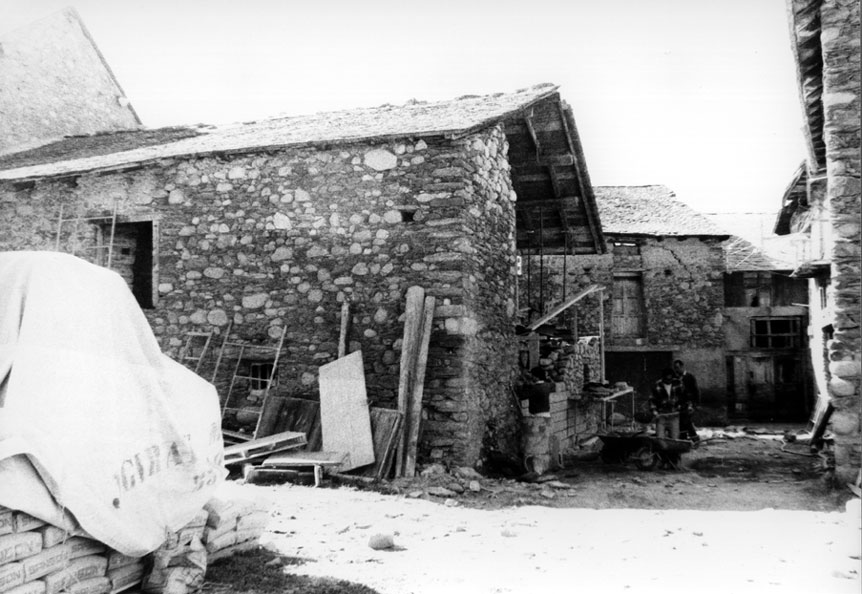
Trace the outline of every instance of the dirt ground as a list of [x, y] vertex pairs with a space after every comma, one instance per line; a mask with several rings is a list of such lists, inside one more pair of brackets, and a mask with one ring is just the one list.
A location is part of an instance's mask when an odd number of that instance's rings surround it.
[[[824, 460], [795, 439], [802, 427], [765, 427], [756, 432], [701, 430], [702, 444], [682, 456], [680, 467], [641, 471], [632, 463], [604, 464], [596, 452], [585, 450], [564, 457], [565, 467], [540, 477], [528, 476], [523, 480], [482, 477], [469, 469], [427, 468], [423, 476], [370, 485], [352, 484], [331, 477], [321, 489], [295, 485], [255, 485], [233, 482], [225, 486], [237, 496], [263, 498], [272, 505], [273, 517], [259, 552], [214, 565], [208, 572], [206, 591], [213, 594], [296, 592], [315, 594], [396, 594], [449, 592], [528, 593], [571, 584], [590, 585], [594, 591], [683, 592], [860, 592], [862, 569], [858, 503], [848, 488], [827, 489], [824, 479]], [[368, 545], [375, 539], [394, 546], [378, 550]]]

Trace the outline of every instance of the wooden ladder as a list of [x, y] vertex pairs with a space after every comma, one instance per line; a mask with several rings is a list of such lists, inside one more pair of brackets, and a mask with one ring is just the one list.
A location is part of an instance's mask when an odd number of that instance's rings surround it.
[[[235, 360], [232, 372], [230, 384], [222, 405], [222, 424], [226, 417], [250, 410], [239, 405], [240, 399], [248, 395], [240, 389], [244, 381], [250, 391], [253, 382], [260, 382], [263, 386], [263, 392], [256, 415], [255, 427], [252, 434], [222, 429], [223, 436], [232, 441], [239, 442], [257, 439], [268, 400], [270, 392], [275, 381], [280, 357], [287, 329], [283, 328], [276, 346], [270, 346], [258, 345], [242, 341], [231, 341], [227, 332], [220, 349], [212, 379], [214, 383], [225, 360], [225, 352], [234, 348]], [[267, 379], [240, 374], [240, 366], [249, 353], [257, 358], [268, 354], [272, 357], [264, 362], [272, 364]]]
[[213, 330], [202, 332], [187, 332], [185, 336], [186, 340], [180, 351], [178, 359], [180, 363], [196, 373], [198, 373], [205, 356], [211, 343], [213, 335]]
[[[76, 216], [64, 218], [64, 205], [61, 205], [58, 220], [55, 242], [55, 251], [60, 251], [61, 237], [64, 223], [75, 222], [70, 237], [72, 250], [68, 253], [78, 256], [79, 247], [78, 234], [82, 223], [89, 221], [110, 221], [110, 234], [107, 246], [103, 245], [95, 245], [82, 250], [94, 252], [90, 262], [110, 269], [112, 264], [113, 250], [117, 219], [117, 204], [115, 200], [110, 216], [99, 216], [83, 217], [79, 209]], [[100, 256], [107, 250], [104, 260]]]

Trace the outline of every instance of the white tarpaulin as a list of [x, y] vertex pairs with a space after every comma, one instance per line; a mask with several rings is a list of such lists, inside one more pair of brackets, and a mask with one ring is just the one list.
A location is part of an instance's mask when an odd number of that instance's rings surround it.
[[48, 252], [0, 252], [0, 504], [64, 526], [77, 522], [86, 533], [125, 554], [139, 556], [158, 548], [168, 531], [178, 530], [201, 509], [224, 477], [218, 396], [213, 386], [162, 353], [146, 319], [120, 275], [67, 254]]

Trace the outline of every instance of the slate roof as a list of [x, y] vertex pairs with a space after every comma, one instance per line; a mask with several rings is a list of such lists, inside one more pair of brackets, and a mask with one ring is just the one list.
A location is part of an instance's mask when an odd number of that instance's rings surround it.
[[68, 7], [39, 20], [0, 34], [0, 153], [7, 153], [41, 145], [68, 135], [134, 129], [140, 128], [141, 122], [101, 52], [75, 9]]
[[648, 185], [646, 186], [595, 186], [594, 190], [604, 233], [608, 235], [616, 234], [658, 236], [701, 236], [727, 237], [731, 235], [719, 228], [706, 217], [675, 198], [675, 193], [664, 185]]
[[793, 270], [793, 265], [788, 262], [780, 260], [768, 254], [743, 238], [734, 236], [723, 243], [726, 268], [727, 272], [746, 271], [760, 271]]
[[150, 130], [65, 139], [58, 144], [0, 158], [0, 178], [9, 180], [68, 175], [95, 170], [119, 168], [170, 157], [219, 153], [239, 153], [285, 146], [326, 145], [402, 137], [419, 137], [466, 134], [495, 123], [557, 93], [558, 87], [547, 83], [511, 93], [480, 96], [466, 96], [451, 100], [431, 103], [414, 101], [401, 106], [385, 105], [379, 107], [275, 118], [223, 127], [172, 128], [166, 135], [163, 130]]

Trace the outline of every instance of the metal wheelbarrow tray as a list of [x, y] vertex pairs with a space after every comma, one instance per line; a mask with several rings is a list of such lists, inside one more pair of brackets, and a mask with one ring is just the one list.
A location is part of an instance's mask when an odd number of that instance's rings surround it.
[[674, 467], [678, 467], [682, 454], [691, 450], [692, 441], [659, 437], [652, 433], [641, 432], [631, 433], [612, 433], [598, 436], [603, 444], [600, 456], [604, 463], [624, 463], [632, 459], [640, 470], [650, 470], [660, 463]]

